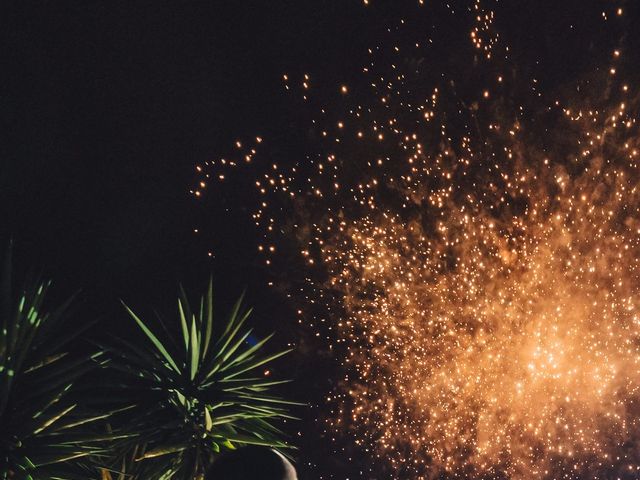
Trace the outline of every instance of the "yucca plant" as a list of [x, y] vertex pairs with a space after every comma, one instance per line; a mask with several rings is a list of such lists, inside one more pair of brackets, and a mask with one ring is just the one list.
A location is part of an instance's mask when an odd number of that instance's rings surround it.
[[132, 406], [114, 427], [121, 434], [131, 436], [119, 444], [122, 454], [109, 470], [103, 470], [103, 478], [152, 480], [159, 479], [191, 480], [201, 478], [219, 452], [248, 444], [261, 445], [279, 449], [288, 447], [283, 432], [275, 426], [277, 421], [292, 418], [287, 412], [287, 406], [293, 404], [268, 393], [272, 386], [287, 382], [268, 379], [261, 369], [268, 363], [286, 354], [288, 350], [265, 356], [261, 352], [271, 335], [251, 345], [247, 343], [253, 330], [243, 328], [252, 310], [243, 308], [242, 296], [235, 304], [225, 322], [215, 325], [213, 315], [212, 281], [201, 298], [197, 310], [193, 311], [182, 288], [177, 304], [178, 312], [174, 331], [165, 328], [166, 341], [125, 304], [125, 309], [144, 334], [147, 344], [120, 339], [107, 347], [111, 353], [111, 367], [120, 373], [114, 389]]
[[89, 415], [78, 402], [73, 385], [92, 368], [99, 354], [73, 356], [64, 348], [84, 330], [71, 329], [65, 323], [69, 301], [48, 313], [43, 306], [50, 282], [30, 281], [15, 296], [12, 292], [11, 251], [9, 247], [2, 277], [0, 324], [0, 480], [70, 479], [79, 478], [75, 468], [77, 461], [99, 451], [95, 442], [99, 440], [88, 427], [106, 415]]

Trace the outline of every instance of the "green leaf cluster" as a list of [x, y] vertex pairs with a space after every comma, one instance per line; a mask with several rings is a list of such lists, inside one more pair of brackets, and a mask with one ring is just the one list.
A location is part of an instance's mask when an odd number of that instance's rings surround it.
[[67, 348], [85, 329], [70, 330], [63, 326], [71, 299], [50, 312], [43, 306], [50, 282], [34, 280], [26, 282], [14, 295], [11, 268], [11, 249], [9, 249], [2, 276], [0, 297], [0, 479], [37, 480], [86, 478], [79, 474], [79, 462], [102, 452], [102, 437], [91, 428], [105, 418], [105, 414], [92, 412], [83, 407], [81, 397], [75, 390], [75, 383], [96, 366], [102, 355], [100, 351], [85, 355], [72, 355]]
[[251, 312], [240, 298], [223, 321], [214, 320], [212, 280], [194, 310], [181, 288], [173, 330], [159, 320], [153, 324], [144, 320], [125, 304], [125, 310], [141, 332], [138, 338], [113, 338], [99, 342], [87, 353], [79, 354], [76, 342], [92, 324], [73, 329], [67, 324], [71, 299], [54, 309], [47, 309], [45, 299], [50, 282], [30, 280], [13, 294], [10, 249], [1, 280], [0, 309], [0, 480], [76, 480], [84, 479], [117, 480], [188, 480], [201, 478], [217, 455], [224, 451], [246, 445], [261, 445], [282, 450], [290, 448], [280, 424], [294, 418], [287, 411], [295, 403], [286, 401], [272, 393], [273, 388], [287, 381], [271, 379], [266, 368], [270, 363], [286, 354], [289, 350], [267, 355], [262, 351], [272, 335], [256, 341], [246, 324]]
[[279, 449], [289, 448], [276, 422], [294, 418], [288, 414], [288, 407], [295, 404], [272, 394], [270, 389], [287, 381], [270, 379], [265, 373], [265, 365], [287, 354], [289, 349], [268, 355], [262, 353], [264, 345], [273, 337], [268, 336], [251, 345], [247, 342], [253, 331], [244, 327], [252, 311], [243, 307], [243, 298], [238, 299], [223, 323], [215, 325], [213, 311], [213, 286], [210, 280], [207, 291], [200, 299], [197, 308], [193, 309], [183, 289], [178, 300], [174, 335], [166, 328], [167, 339], [176, 338], [177, 342], [167, 342], [131, 309], [125, 305], [126, 310], [146, 337], [146, 347], [121, 339], [104, 348], [109, 351], [110, 367], [120, 371], [118, 390], [130, 398], [119, 433], [128, 436], [122, 443], [121, 472], [134, 470], [134, 478], [183, 479], [200, 478], [219, 452], [245, 445], [261, 445]]

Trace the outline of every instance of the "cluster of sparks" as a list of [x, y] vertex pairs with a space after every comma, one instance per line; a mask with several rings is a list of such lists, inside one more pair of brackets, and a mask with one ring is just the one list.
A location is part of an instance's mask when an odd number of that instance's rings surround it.
[[[336, 391], [328, 393], [331, 431], [352, 432], [355, 444], [387, 467], [391, 478], [638, 478], [640, 472], [640, 173], [637, 155], [640, 142], [633, 91], [619, 75], [620, 49], [612, 51], [599, 98], [547, 99], [535, 78], [526, 81], [527, 100], [515, 98], [506, 74], [495, 75], [495, 63], [478, 88], [463, 98], [457, 88], [464, 80], [420, 81], [420, 63], [412, 60], [431, 45], [430, 37], [407, 41], [404, 19], [389, 29], [389, 42], [369, 50], [370, 60], [362, 70], [368, 88], [352, 102], [353, 86], [337, 85], [334, 108], [313, 104], [311, 75], [305, 73], [297, 86], [291, 75], [283, 75], [286, 91], [297, 92], [316, 114], [311, 121], [318, 143], [305, 158], [270, 161], [261, 137], [238, 143], [234, 160], [218, 159], [197, 167], [203, 179], [193, 193], [199, 196], [209, 182], [224, 181], [236, 168], [250, 170], [259, 200], [252, 217], [264, 236], [257, 248], [271, 267], [277, 268], [278, 242], [297, 245], [307, 304], [314, 304], [315, 319], [304, 323], [323, 332], [343, 364], [344, 375]], [[509, 63], [509, 48], [494, 31], [494, 13], [474, 0], [465, 11], [473, 20], [469, 49], [484, 62]], [[623, 9], [617, 6], [603, 13], [604, 22], [623, 15]]]

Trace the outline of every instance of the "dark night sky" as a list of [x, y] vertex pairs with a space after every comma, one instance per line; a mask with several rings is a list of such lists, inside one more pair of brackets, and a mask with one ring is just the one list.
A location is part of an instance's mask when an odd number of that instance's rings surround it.
[[77, 2], [73, 3], [39, 2], [27, 6], [22, 2], [7, 2], [3, 9], [3, 74], [2, 210], [6, 225], [16, 238], [19, 248], [66, 286], [98, 287], [109, 296], [146, 294], [157, 286], [166, 287], [211, 267], [202, 265], [203, 252], [191, 233], [196, 213], [187, 190], [193, 180], [193, 165], [215, 156], [236, 137], [282, 120], [276, 98], [284, 65], [294, 70], [318, 61], [337, 68], [347, 66], [349, 57], [342, 47], [355, 31], [345, 28], [346, 14], [356, 14], [359, 7], [343, 9], [330, 2], [320, 8], [301, 7], [297, 2], [282, 2], [276, 7], [259, 2], [228, 2], [227, 6], [209, 2], [139, 2]]
[[[101, 315], [103, 328], [119, 330], [120, 315], [116, 298], [125, 298], [132, 304], [172, 306], [178, 280], [198, 288], [212, 270], [222, 299], [229, 299], [247, 286], [261, 316], [288, 315], [279, 298], [264, 289], [264, 272], [256, 266], [254, 250], [248, 251], [253, 231], [239, 202], [230, 202], [232, 212], [203, 210], [187, 192], [195, 180], [194, 165], [224, 154], [238, 137], [296, 134], [296, 106], [282, 101], [282, 73], [299, 74], [310, 71], [328, 85], [352, 79], [358, 72], [367, 47], [376, 42], [390, 18], [398, 18], [402, 10], [415, 14], [414, 1], [381, 1], [367, 10], [357, 0], [195, 1], [4, 1], [0, 7], [0, 131], [0, 192], [1, 240], [13, 234], [21, 266], [43, 268], [65, 294], [82, 287], [87, 313]], [[549, 1], [530, 0], [504, 3], [500, 24], [521, 60], [521, 69], [537, 71], [552, 88], [559, 88], [579, 75], [600, 56], [608, 54], [613, 41], [597, 16], [607, 2], [569, 0]], [[207, 259], [208, 241], [194, 236], [192, 229], [205, 223], [217, 238], [216, 258]], [[441, 48], [442, 65], [449, 63], [456, 49]], [[469, 39], [442, 30], [450, 45]], [[305, 139], [291, 138], [293, 145]]]

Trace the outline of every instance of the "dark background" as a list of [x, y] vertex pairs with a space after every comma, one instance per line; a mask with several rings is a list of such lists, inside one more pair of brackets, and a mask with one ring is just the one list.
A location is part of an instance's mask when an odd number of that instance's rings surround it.
[[[55, 280], [60, 296], [82, 288], [83, 315], [100, 318], [100, 328], [116, 332], [128, 328], [117, 301], [119, 297], [134, 305], [172, 309], [178, 281], [197, 291], [212, 271], [220, 304], [224, 307], [246, 286], [263, 329], [285, 329], [280, 344], [305, 334], [290, 330], [292, 314], [281, 295], [265, 287], [270, 275], [255, 256], [255, 234], [242, 198], [248, 192], [236, 191], [236, 198], [220, 205], [196, 201], [188, 192], [196, 180], [195, 165], [227, 153], [237, 138], [276, 135], [303, 147], [296, 104], [283, 100], [282, 73], [298, 76], [308, 71], [329, 86], [354, 79], [365, 59], [366, 48], [380, 42], [386, 26], [402, 16], [424, 15], [424, 28], [433, 30], [440, 43], [436, 50], [443, 65], [450, 65], [457, 55], [457, 44], [467, 44], [470, 18], [462, 7], [460, 17], [452, 17], [441, 8], [418, 9], [415, 1], [373, 1], [368, 9], [357, 0], [193, 1], [3, 1], [0, 7], [0, 239], [14, 238], [20, 268], [38, 267]], [[638, 15], [633, 3], [566, 0], [553, 1], [525, 0], [498, 4], [496, 26], [511, 45], [520, 71], [541, 79], [548, 89], [561, 89], [587, 71], [602, 66], [623, 35], [627, 65], [637, 69], [638, 41], [632, 34]], [[311, 410], [298, 429], [306, 432], [300, 454], [303, 471], [317, 472], [304, 478], [357, 475], [366, 459], [336, 460], [321, 466], [333, 448], [315, 425]], [[320, 377], [315, 389], [292, 392], [302, 400], [318, 405], [324, 388], [330, 388], [329, 371], [309, 356], [287, 369], [286, 375]], [[626, 30], [603, 25], [601, 11], [613, 12], [619, 5], [625, 7]], [[195, 235], [192, 229], [205, 227], [207, 237]]]

